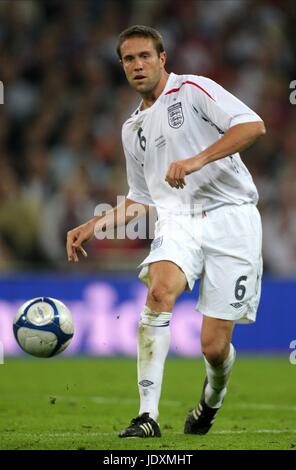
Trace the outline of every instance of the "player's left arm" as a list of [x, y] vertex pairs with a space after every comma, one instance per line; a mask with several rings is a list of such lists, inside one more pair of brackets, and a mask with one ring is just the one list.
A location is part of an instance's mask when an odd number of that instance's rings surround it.
[[265, 134], [266, 130], [263, 121], [254, 121], [235, 125], [226, 131], [224, 135], [220, 139], [200, 153], [188, 159], [172, 162], [169, 167], [165, 178], [171, 187], [180, 188], [182, 189], [185, 185], [185, 176], [199, 170], [204, 166], [210, 163], [243, 150], [250, 146], [257, 138]]

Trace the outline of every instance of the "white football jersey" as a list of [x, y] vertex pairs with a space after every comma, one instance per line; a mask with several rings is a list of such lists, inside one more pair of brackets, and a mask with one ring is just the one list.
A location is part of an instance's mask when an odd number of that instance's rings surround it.
[[138, 108], [124, 124], [122, 130], [122, 140], [127, 163], [127, 174], [129, 189], [128, 198], [140, 203], [152, 205], [172, 212], [197, 204], [202, 205], [202, 209], [208, 211], [227, 204], [257, 203], [258, 194], [250, 173], [237, 153], [206, 165], [200, 170], [185, 177], [186, 185], [183, 189], [172, 188], [165, 180], [166, 173], [171, 162], [195, 156], [215, 142], [230, 128], [237, 124], [262, 120], [259, 116], [247, 106], [212, 80], [204, 77], [192, 75], [178, 75], [171, 73], [162, 93], [152, 106], [142, 111]]

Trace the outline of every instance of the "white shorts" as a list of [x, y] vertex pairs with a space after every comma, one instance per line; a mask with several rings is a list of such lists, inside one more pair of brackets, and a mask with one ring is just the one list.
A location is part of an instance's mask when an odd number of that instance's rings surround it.
[[246, 204], [241, 206], [231, 205], [222, 207], [203, 214], [204, 216], [167, 214], [158, 218], [155, 229], [155, 238], [152, 243], [150, 254], [141, 264], [142, 269], [138, 277], [149, 286], [149, 264], [157, 261], [166, 260], [173, 262], [180, 267], [186, 276], [189, 289], [192, 290], [196, 279], [201, 279], [198, 302], [196, 309], [206, 316], [233, 321], [240, 323], [250, 323], [255, 321], [261, 290], [262, 264], [262, 232], [260, 215], [255, 205], [251, 204]]

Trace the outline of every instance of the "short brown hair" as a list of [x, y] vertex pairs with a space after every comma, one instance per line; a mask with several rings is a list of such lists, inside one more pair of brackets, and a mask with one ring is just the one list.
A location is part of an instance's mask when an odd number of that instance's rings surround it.
[[148, 26], [139, 25], [135, 25], [128, 28], [121, 32], [118, 38], [117, 53], [120, 59], [122, 58], [120, 49], [123, 42], [131, 37], [145, 37], [150, 38], [153, 40], [155, 48], [157, 52], [158, 56], [159, 56], [161, 52], [164, 52], [164, 47], [162, 35], [161, 36], [160, 32], [153, 28]]

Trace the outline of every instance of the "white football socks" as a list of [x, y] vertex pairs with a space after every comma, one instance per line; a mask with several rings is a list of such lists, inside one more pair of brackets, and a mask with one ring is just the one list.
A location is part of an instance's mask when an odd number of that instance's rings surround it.
[[235, 354], [235, 349], [231, 343], [230, 348], [229, 354], [225, 361], [219, 366], [215, 367], [210, 364], [204, 356], [204, 359], [207, 373], [208, 383], [205, 389], [205, 401], [207, 405], [213, 408], [219, 408], [222, 404], [225, 395], [227, 391], [226, 387], [229, 380], [230, 376], [235, 360], [236, 352]]
[[172, 315], [170, 312], [153, 312], [149, 307], [145, 306], [142, 312], [138, 330], [138, 383], [140, 398], [140, 409], [139, 414], [146, 412], [157, 422], [158, 417], [158, 406], [161, 392], [164, 364], [169, 349], [170, 337], [170, 329], [169, 325]]

